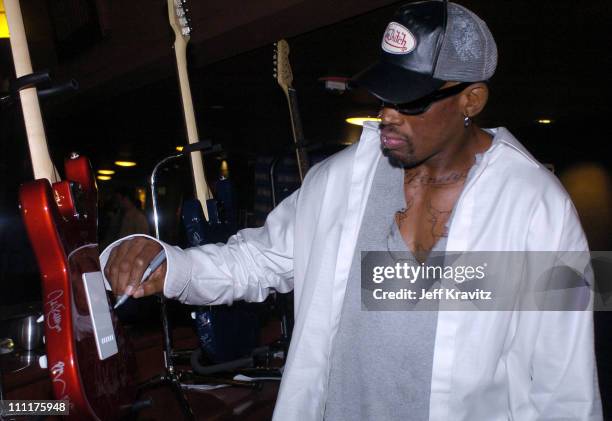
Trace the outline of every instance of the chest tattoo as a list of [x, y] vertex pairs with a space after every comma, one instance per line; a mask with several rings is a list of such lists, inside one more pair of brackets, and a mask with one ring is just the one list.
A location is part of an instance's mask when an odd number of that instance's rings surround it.
[[404, 175], [404, 188], [406, 207], [395, 214], [395, 220], [406, 243], [412, 251], [419, 255], [425, 256], [441, 238], [449, 236], [447, 225], [455, 204], [462, 190], [470, 168], [462, 171], [454, 171], [439, 177], [432, 177], [419, 170], [405, 170]]

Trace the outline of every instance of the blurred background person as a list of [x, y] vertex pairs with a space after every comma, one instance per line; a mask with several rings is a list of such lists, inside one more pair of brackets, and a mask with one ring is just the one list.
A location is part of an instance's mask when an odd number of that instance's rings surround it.
[[135, 190], [124, 186], [117, 188], [105, 207], [106, 209], [104, 213], [107, 221], [101, 233], [100, 249], [104, 249], [108, 245], [114, 241], [125, 236], [135, 234], [150, 234], [150, 227], [146, 216], [142, 208], [142, 204], [138, 198]]

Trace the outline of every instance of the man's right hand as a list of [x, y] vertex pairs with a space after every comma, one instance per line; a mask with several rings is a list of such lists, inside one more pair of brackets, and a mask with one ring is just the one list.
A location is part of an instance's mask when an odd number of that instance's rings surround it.
[[162, 246], [157, 242], [149, 238], [143, 237], [135, 237], [124, 241], [112, 249], [103, 272], [111, 285], [113, 291], [116, 296], [123, 294], [130, 295], [137, 298], [162, 292], [166, 273], [166, 261], [156, 269], [142, 285], [138, 285], [148, 265], [158, 253], [162, 250]]

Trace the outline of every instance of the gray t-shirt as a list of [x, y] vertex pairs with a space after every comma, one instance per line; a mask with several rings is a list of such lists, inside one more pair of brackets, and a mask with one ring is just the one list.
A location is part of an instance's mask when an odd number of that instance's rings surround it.
[[[383, 158], [377, 168], [363, 219], [349, 276], [338, 331], [332, 346], [330, 376], [324, 417], [326, 421], [357, 420], [427, 420], [429, 416], [431, 378], [437, 319], [437, 311], [366, 311], [361, 309], [361, 251], [400, 251], [404, 257], [413, 257], [402, 238], [394, 218], [396, 212], [406, 206], [403, 185], [403, 169], [392, 167], [387, 159]], [[446, 246], [446, 237], [435, 246], [434, 250], [444, 250]]]

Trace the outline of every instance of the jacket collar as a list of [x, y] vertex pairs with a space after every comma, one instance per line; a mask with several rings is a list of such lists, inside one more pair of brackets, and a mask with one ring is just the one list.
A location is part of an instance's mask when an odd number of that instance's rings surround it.
[[483, 129], [494, 137], [493, 141], [493, 145], [491, 149], [497, 144], [501, 144], [510, 147], [518, 152], [535, 165], [539, 167], [541, 165], [526, 148], [504, 127], [500, 127], [496, 128], [491, 128]]

